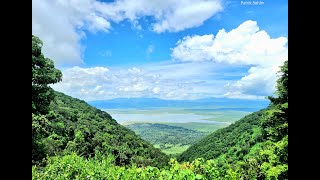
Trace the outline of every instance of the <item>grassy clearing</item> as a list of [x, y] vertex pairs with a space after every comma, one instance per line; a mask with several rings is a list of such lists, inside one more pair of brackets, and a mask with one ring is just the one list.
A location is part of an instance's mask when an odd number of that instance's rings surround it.
[[210, 133], [216, 131], [218, 129], [225, 127], [226, 127], [230, 124], [214, 124], [198, 123], [163, 123], [172, 126], [182, 127], [187, 129], [194, 130], [206, 133]]
[[[182, 145], [178, 144], [176, 145], [170, 144], [166, 144], [166, 148], [161, 150], [163, 151], [161, 152], [165, 152], [163, 153], [170, 155], [170, 154], [172, 155], [176, 155], [181, 153], [187, 149], [190, 145]], [[155, 144], [154, 146], [155, 148], [159, 148], [160, 150], [161, 146], [160, 144]]]
[[163, 149], [162, 152], [164, 152], [164, 153], [169, 155], [170, 154], [179, 154], [186, 150], [189, 146], [190, 145], [186, 145], [182, 146], [172, 146], [172, 147], [167, 149]]

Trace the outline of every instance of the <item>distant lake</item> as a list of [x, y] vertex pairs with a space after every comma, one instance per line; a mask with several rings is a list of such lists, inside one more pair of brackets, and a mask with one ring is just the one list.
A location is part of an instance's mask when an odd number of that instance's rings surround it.
[[223, 124], [226, 122], [222, 122], [207, 120], [202, 120], [208, 118], [208, 116], [199, 115], [191, 113], [186, 113], [182, 114], [172, 113], [162, 112], [164, 113], [148, 114], [149, 115], [143, 114], [124, 114], [110, 113], [113, 118], [117, 120], [118, 123], [122, 124], [126, 124], [138, 122], [162, 123], [186, 123], [195, 122], [199, 123], [218, 124]]
[[215, 124], [220, 125], [233, 123], [246, 115], [266, 107], [268, 106], [269, 102], [268, 100], [247, 100], [239, 99], [217, 98], [210, 98], [194, 100], [168, 100], [153, 98], [116, 98], [116, 99], [96, 101], [92, 101], [88, 103], [110, 114], [118, 123], [123, 124], [142, 123], [146, 122], [153, 123], [200, 123], [213, 125]]
[[246, 108], [238, 107], [236, 108], [206, 108], [208, 109], [204, 108], [194, 108], [186, 109], [184, 110], [199, 111], [207, 112], [220, 111], [239, 111], [254, 112], [259, 110], [262, 108]]

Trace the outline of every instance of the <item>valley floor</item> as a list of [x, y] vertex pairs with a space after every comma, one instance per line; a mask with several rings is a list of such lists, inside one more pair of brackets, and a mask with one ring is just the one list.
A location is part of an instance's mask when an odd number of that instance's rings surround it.
[[148, 141], [165, 153], [168, 154], [177, 155], [184, 151], [195, 142], [205, 136], [217, 130], [218, 129], [226, 127], [232, 123], [250, 113], [249, 111], [243, 111], [243, 109], [231, 108], [212, 107], [210, 108], [196, 107], [194, 108], [173, 108], [127, 109], [103, 109], [107, 112], [119, 123], [127, 127], [132, 130], [142, 138]]

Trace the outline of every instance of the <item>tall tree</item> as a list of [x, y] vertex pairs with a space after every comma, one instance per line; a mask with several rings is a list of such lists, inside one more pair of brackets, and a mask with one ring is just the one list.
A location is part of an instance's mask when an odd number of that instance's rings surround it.
[[280, 76], [277, 82], [277, 86], [276, 97], [268, 97], [271, 102], [273, 107], [268, 110], [265, 115], [262, 119], [262, 134], [265, 140], [264, 144], [261, 151], [259, 153], [259, 157], [262, 163], [260, 168], [268, 178], [283, 179], [288, 179], [288, 61], [285, 61], [279, 72]]
[[270, 96], [268, 97], [274, 107], [271, 110], [267, 111], [265, 118], [262, 119], [263, 136], [265, 139], [269, 139], [273, 141], [278, 141], [280, 140], [287, 135], [288, 135], [288, 61], [285, 61], [279, 72], [280, 77], [277, 81], [277, 89], [276, 93], [277, 97], [272, 97]]
[[48, 107], [51, 101], [54, 97], [53, 89], [47, 85], [51, 84], [56, 83], [62, 80], [62, 75], [61, 71], [55, 68], [52, 60], [48, 58], [45, 58], [41, 50], [43, 44], [41, 40], [36, 36], [32, 35], [32, 113], [37, 114], [46, 114], [48, 111]]
[[45, 157], [46, 152], [45, 151], [43, 141], [42, 143], [43, 138], [48, 136], [47, 128], [50, 122], [46, 119], [45, 114], [47, 114], [49, 110], [49, 105], [51, 101], [54, 97], [54, 92], [52, 88], [47, 85], [61, 81], [62, 75], [61, 71], [55, 68], [52, 60], [48, 58], [45, 58], [41, 50], [43, 44], [41, 40], [36, 36], [32, 35], [32, 163], [40, 160]]

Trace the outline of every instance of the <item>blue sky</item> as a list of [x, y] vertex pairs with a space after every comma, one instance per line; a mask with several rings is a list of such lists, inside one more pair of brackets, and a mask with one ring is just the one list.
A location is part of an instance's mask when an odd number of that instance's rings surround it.
[[[99, 100], [123, 97], [155, 97], [165, 99], [196, 99], [210, 97], [220, 97], [250, 99], [261, 99], [268, 95], [272, 95], [275, 89], [276, 73], [280, 64], [287, 59], [288, 15], [288, 0], [245, 1], [231, 0], [192, 1], [188, 0], [180, 2], [171, 0], [165, 1], [149, 1], [145, 0], [131, 1], [127, 0], [117, 1], [97, 1], [93, 0], [75, 1], [64, 1], [34, 0], [32, 4], [32, 33], [44, 41], [43, 53], [55, 62], [57, 68], [61, 69], [63, 73], [63, 81], [52, 86], [54, 89], [84, 100]], [[244, 5], [244, 2], [260, 2], [260, 5]]]

